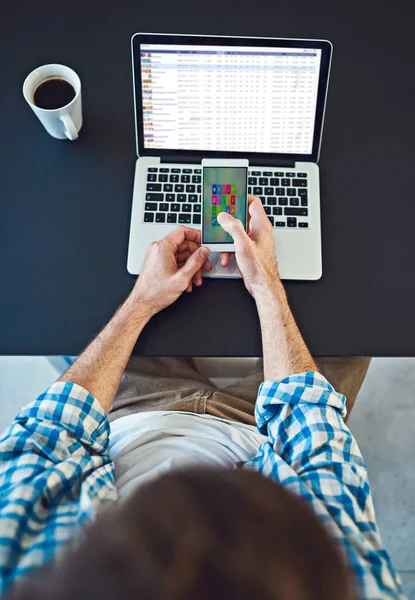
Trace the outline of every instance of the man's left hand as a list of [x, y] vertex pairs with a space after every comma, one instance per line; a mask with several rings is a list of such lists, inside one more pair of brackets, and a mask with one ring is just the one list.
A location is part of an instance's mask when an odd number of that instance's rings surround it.
[[183, 226], [179, 226], [172, 232], [160, 240], [151, 244], [148, 249], [143, 265], [132, 294], [139, 303], [148, 308], [151, 317], [174, 302], [184, 291], [191, 292], [193, 285], [200, 286], [202, 282], [202, 270], [208, 271], [212, 268], [208, 258], [210, 253], [208, 249], [200, 246], [201, 240], [200, 231]]

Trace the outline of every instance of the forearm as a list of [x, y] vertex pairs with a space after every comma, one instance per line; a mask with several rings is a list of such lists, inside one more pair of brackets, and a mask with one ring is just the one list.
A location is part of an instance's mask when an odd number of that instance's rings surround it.
[[317, 370], [317, 367], [302, 337], [291, 312], [283, 285], [279, 281], [267, 287], [255, 295], [261, 327], [264, 361], [264, 376], [266, 380], [279, 381], [287, 376], [306, 371]]
[[109, 412], [127, 364], [139, 335], [150, 318], [148, 311], [136, 298], [133, 292], [118, 310], [106, 326], [77, 359], [73, 364], [58, 380], [77, 383], [89, 391], [100, 403], [106, 412]]

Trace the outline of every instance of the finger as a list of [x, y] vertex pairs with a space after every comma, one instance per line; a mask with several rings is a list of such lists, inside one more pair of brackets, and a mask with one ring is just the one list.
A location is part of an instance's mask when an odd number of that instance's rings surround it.
[[192, 291], [192, 282], [190, 282], [186, 289], [186, 292], [189, 293]]
[[221, 263], [222, 267], [226, 267], [229, 266], [230, 263], [231, 253], [227, 252], [222, 252], [221, 255]]
[[191, 255], [183, 266], [178, 272], [181, 276], [185, 275], [190, 281], [202, 267], [207, 260], [209, 255], [209, 250], [205, 247], [201, 247], [195, 252]]
[[249, 230], [249, 235], [253, 240], [258, 241], [260, 234], [264, 232], [264, 228], [269, 228], [269, 220], [266, 214], [261, 201], [259, 197], [255, 196], [251, 196], [248, 200], [249, 208], [248, 206], [249, 223], [248, 232]]
[[176, 258], [177, 264], [184, 264], [188, 259], [191, 255], [188, 251], [184, 252], [177, 252], [176, 254]]
[[192, 280], [192, 283], [197, 286], [201, 286], [202, 284], [202, 272], [200, 269], [194, 276]]
[[195, 242], [186, 240], [181, 244], [177, 247], [177, 252], [181, 252], [188, 251], [192, 253], [198, 249], [201, 246]]
[[[176, 261], [178, 268], [181, 268], [185, 263], [191, 255], [192, 253], [186, 251], [184, 252], [177, 252], [176, 255]], [[211, 270], [212, 270], [212, 266], [209, 260], [208, 260], [202, 265], [202, 269], [207, 272]]]
[[236, 252], [242, 251], [252, 243], [249, 237], [244, 229], [241, 221], [233, 217], [228, 213], [221, 212], [217, 217], [218, 222], [225, 231], [230, 234], [233, 240], [235, 246]]
[[199, 246], [201, 242], [201, 234], [199, 230], [194, 229], [183, 226], [177, 226], [173, 231], [163, 238], [165, 242], [176, 249], [179, 245], [186, 241], [194, 242]]
[[212, 266], [209, 260], [208, 260], [203, 264], [202, 268], [204, 271], [208, 271], [212, 270]]

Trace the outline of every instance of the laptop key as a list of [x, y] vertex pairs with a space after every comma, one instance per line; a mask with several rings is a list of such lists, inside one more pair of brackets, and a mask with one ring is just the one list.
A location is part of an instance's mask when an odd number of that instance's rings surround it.
[[290, 179], [283, 178], [281, 181], [281, 185], [287, 187], [292, 184]]
[[198, 184], [197, 186], [197, 190], [196, 190], [198, 194], [201, 194], [201, 184]]
[[157, 181], [157, 175], [153, 173], [149, 173], [147, 177], [147, 181], [149, 182], [153, 182]]
[[200, 169], [196, 169], [195, 168], [194, 173], [199, 174], [201, 174], [202, 170], [199, 168]]
[[272, 226], [274, 226], [274, 217], [272, 216], [268, 216], [268, 218], [270, 221]]
[[144, 222], [153, 222], [154, 220], [154, 213], [145, 212], [144, 215]]
[[193, 206], [193, 212], [196, 213], [201, 213], [201, 204], [198, 204]]
[[191, 215], [189, 214], [179, 214], [179, 217], [178, 222], [181, 224], [190, 224], [191, 222]]
[[274, 193], [274, 188], [270, 187], [265, 187], [264, 192], [265, 195], [268, 196], [272, 196]]
[[170, 207], [172, 212], [179, 212], [181, 208], [181, 205], [176, 203], [172, 203]]
[[175, 174], [171, 174], [170, 177], [170, 182], [175, 183], [179, 182], [179, 175]]
[[157, 203], [147, 203], [149, 202], [145, 203], [145, 211], [156, 211], [157, 209]]
[[165, 183], [163, 186], [163, 191], [166, 192], [172, 192], [173, 190], [173, 184], [169, 183]]
[[186, 185], [186, 192], [189, 193], [195, 193], [196, 189], [195, 185], [191, 184], [187, 184], [189, 185]]
[[162, 187], [160, 183], [147, 183], [147, 191], [161, 191]]
[[279, 178], [276, 178], [274, 177], [270, 179], [270, 185], [273, 186], [278, 186], [280, 185], [280, 181]]
[[193, 203], [197, 203], [198, 201], [198, 195], [196, 194], [189, 194], [188, 199], [189, 202]]
[[184, 192], [184, 185], [182, 184], [175, 184], [174, 189], [175, 192]]
[[299, 196], [307, 198], [308, 194], [307, 190], [305, 189], [300, 189], [299, 188], [298, 193]]
[[300, 179], [293, 179], [292, 181], [292, 185], [298, 187], [307, 187], [307, 181]]
[[181, 182], [184, 183], [189, 183], [190, 181], [190, 175], [182, 175], [181, 178]]
[[164, 199], [164, 194], [162, 193], [147, 193], [146, 196], [146, 201], [148, 202], [155, 201], [153, 202], [159, 201], [163, 201]]
[[272, 208], [273, 215], [282, 215], [282, 207], [276, 206]]
[[193, 224], [201, 224], [201, 215], [199, 214], [194, 214], [193, 217]]
[[296, 196], [297, 194], [296, 195], [296, 190], [293, 188], [288, 188], [287, 191], [287, 195], [290, 196]]
[[268, 184], [268, 178], [262, 177], [260, 177], [258, 183], [261, 186], [267, 186]]
[[254, 187], [253, 190], [253, 194], [256, 195], [261, 195], [263, 192], [263, 188], [261, 187]]
[[264, 196], [260, 196], [260, 198], [262, 205], [265, 205], [266, 203], [266, 198]]
[[263, 174], [264, 177], [270, 177], [272, 176], [272, 172], [270, 171], [264, 171]]
[[167, 194], [166, 195], [165, 200], [169, 202], [174, 202], [176, 198], [175, 194], [171, 193]]
[[184, 173], [190, 174], [194, 171], [193, 170], [189, 168], [185, 168], [181, 171]]
[[177, 214], [172, 213], [168, 213], [167, 216], [167, 223], [176, 223], [177, 221]]
[[287, 227], [296, 227], [297, 225], [297, 221], [296, 217], [290, 217], [288, 218], [287, 219]]
[[[297, 173], [297, 177], [304, 178], [308, 177], [307, 176], [307, 173]], [[301, 227], [301, 224], [300, 225]]]
[[168, 175], [164, 173], [163, 174], [159, 174], [158, 181], [161, 182], [167, 182], [168, 180]]
[[181, 210], [185, 213], [193, 212], [192, 211], [192, 206], [189, 204], [184, 204], [181, 206]]
[[201, 176], [199, 175], [193, 175], [192, 178], [192, 183], [200, 183], [201, 181]]
[[179, 168], [172, 168], [171, 171], [173, 173], [180, 173], [181, 171], [181, 169]]
[[294, 172], [287, 172], [286, 175], [286, 177], [295, 177], [296, 175], [296, 173]]
[[157, 169], [159, 168], [151, 167], [149, 169], [148, 167], [148, 172], [155, 173], [159, 170]]
[[250, 174], [253, 176], [261, 176], [261, 172], [259, 171], [252, 171]]
[[297, 198], [290, 198], [290, 206], [299, 206], [299, 199]]
[[301, 228], [308, 228], [308, 223], [306, 222], [299, 222], [298, 225]]
[[284, 214], [287, 216], [308, 216], [308, 210], [305, 208], [297, 207], [299, 208], [292, 207], [288, 207], [284, 209]]
[[301, 206], [303, 207], [307, 207], [308, 205], [308, 201], [307, 197], [302, 197], [304, 196], [300, 197]]
[[252, 185], [257, 185], [258, 181], [256, 177], [248, 177], [248, 184], [254, 186]]
[[164, 223], [166, 218], [166, 217], [165, 213], [156, 213], [156, 217], [155, 222], [158, 223]]
[[274, 172], [274, 176], [277, 177], [284, 177], [284, 172]]
[[187, 195], [185, 194], [178, 194], [177, 197], [177, 201], [180, 202], [186, 202], [187, 200]]
[[252, 187], [250, 186], [248, 186], [248, 194], [252, 194]]
[[281, 198], [278, 198], [278, 202], [279, 206], [286, 206], [288, 203], [288, 199], [283, 197], [279, 197]]
[[167, 203], [160, 203], [159, 208], [160, 211], [167, 212], [169, 209], [169, 204]]
[[278, 227], [285, 227], [285, 222], [281, 221], [277, 222], [275, 222], [275, 226]]
[[168, 173], [170, 172], [170, 168], [160, 168], [160, 172], [163, 173]]
[[272, 214], [271, 213], [271, 207], [267, 206], [264, 206], [265, 213], [268, 215]]
[[275, 190], [275, 194], [278, 196], [285, 196], [285, 188], [276, 188]]
[[277, 202], [277, 201], [276, 197], [268, 197], [267, 200], [267, 204], [271, 206], [275, 206]]

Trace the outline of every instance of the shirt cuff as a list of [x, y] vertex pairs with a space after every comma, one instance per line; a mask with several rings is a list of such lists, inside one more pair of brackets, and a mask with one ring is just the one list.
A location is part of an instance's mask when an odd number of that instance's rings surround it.
[[74, 437], [95, 452], [101, 455], [108, 454], [110, 427], [108, 417], [100, 404], [93, 395], [80, 385], [69, 382], [57, 382], [52, 385], [33, 402], [22, 408], [14, 421], [25, 425], [25, 427], [30, 429], [30, 423], [44, 422], [47, 427], [54, 426], [58, 429], [64, 429]]
[[336, 391], [323, 375], [314, 371], [310, 371], [289, 376], [278, 382], [270, 381], [264, 381], [259, 388], [255, 411], [255, 415], [258, 429], [262, 433], [267, 434], [267, 422], [274, 416], [275, 416], [277, 405], [296, 405], [302, 403], [313, 404], [320, 407], [327, 406], [331, 407], [339, 412], [343, 418], [347, 415], [347, 411], [345, 407], [346, 397]]

